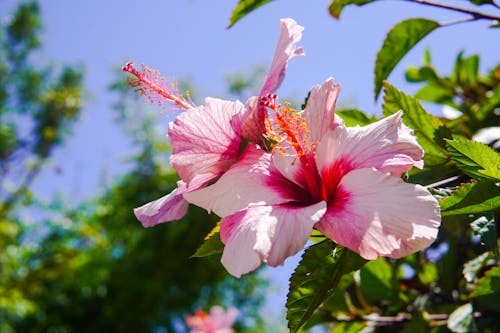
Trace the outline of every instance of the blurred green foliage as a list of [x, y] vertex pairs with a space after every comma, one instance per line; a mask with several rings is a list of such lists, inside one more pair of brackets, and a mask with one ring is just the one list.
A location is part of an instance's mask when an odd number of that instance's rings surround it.
[[[31, 183], [49, 160], [54, 149], [63, 142], [79, 115], [83, 102], [82, 71], [69, 67], [56, 68], [44, 67], [33, 59], [41, 42], [40, 7], [36, 1], [20, 4], [0, 32], [0, 176], [2, 183], [0, 197], [0, 332], [181, 332], [185, 330], [183, 318], [197, 308], [206, 309], [215, 304], [237, 307], [242, 315], [236, 326], [239, 331], [259, 330], [262, 324], [257, 313], [262, 303], [265, 283], [255, 274], [240, 280], [229, 277], [217, 258], [192, 258], [204, 235], [215, 226], [217, 219], [196, 208], [192, 208], [184, 220], [144, 230], [133, 214], [132, 208], [164, 195], [175, 187], [177, 177], [167, 164], [169, 148], [163, 136], [157, 135], [154, 124], [158, 122], [138, 99], [121, 78], [110, 88], [117, 101], [114, 106], [118, 122], [135, 146], [129, 160], [129, 172], [108, 186], [104, 192], [76, 207], [67, 207], [64, 198], [51, 198], [47, 204], [30, 191]], [[38, 216], [35, 224], [24, 220], [25, 212]]]

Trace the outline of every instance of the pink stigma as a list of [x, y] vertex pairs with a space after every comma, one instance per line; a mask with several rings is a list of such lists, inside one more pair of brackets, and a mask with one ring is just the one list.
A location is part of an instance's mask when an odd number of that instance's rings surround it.
[[175, 104], [182, 109], [188, 109], [192, 107], [192, 104], [185, 100], [178, 91], [175, 85], [168, 86], [164, 77], [160, 76], [159, 72], [151, 69], [143, 65], [140, 71], [136, 69], [131, 61], [125, 64], [122, 68], [122, 71], [132, 74], [136, 78], [129, 78], [128, 82], [141, 96], [145, 96], [151, 104], [163, 104], [166, 102], [170, 102]]

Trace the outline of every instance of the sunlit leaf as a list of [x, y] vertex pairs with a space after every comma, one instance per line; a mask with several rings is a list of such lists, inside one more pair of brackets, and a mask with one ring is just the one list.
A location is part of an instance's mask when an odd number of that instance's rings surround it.
[[469, 261], [464, 264], [464, 267], [462, 272], [466, 281], [470, 283], [473, 282], [476, 277], [477, 273], [482, 269], [488, 260], [492, 257], [492, 253], [490, 252], [486, 252]]
[[382, 88], [382, 83], [389, 75], [400, 60], [423, 38], [432, 31], [441, 25], [439, 23], [431, 20], [420, 18], [415, 18], [403, 21], [399, 23], [390, 30], [385, 39], [382, 47], [378, 52], [375, 65], [375, 97], [377, 98]]
[[500, 208], [500, 187], [488, 182], [472, 182], [462, 186], [452, 193], [449, 197], [445, 198], [440, 201], [441, 213], [444, 216], [451, 215], [468, 214], [488, 212], [493, 211]]
[[290, 287], [286, 304], [287, 310], [288, 327], [292, 333], [298, 332], [301, 326], [305, 324], [315, 310], [328, 296], [332, 295], [342, 276], [360, 268], [366, 261], [355, 253], [347, 249], [337, 246], [330, 240], [327, 240], [309, 247], [304, 253], [301, 261], [290, 279]]
[[254, 10], [263, 5], [272, 1], [273, 0], [240, 0], [235, 8], [234, 8], [230, 18], [228, 28], [232, 27], [235, 23], [241, 19]]
[[461, 306], [451, 313], [449, 317], [447, 322], [447, 326], [452, 332], [457, 333], [461, 333], [476, 332], [477, 330], [474, 324], [473, 313], [473, 309], [472, 304], [468, 303]]
[[447, 144], [448, 151], [453, 160], [462, 171], [473, 178], [484, 179], [496, 182], [500, 181], [500, 154], [486, 145], [479, 142], [466, 140], [449, 140]]
[[489, 220], [486, 217], [482, 216], [471, 223], [471, 227], [475, 235], [479, 237], [480, 241], [491, 250], [495, 251], [497, 254], [496, 230], [496, 226], [494, 218]]
[[385, 93], [383, 107], [384, 115], [389, 116], [401, 110], [404, 111], [403, 120], [406, 125], [413, 129], [419, 143], [425, 151], [424, 160], [427, 167], [442, 165], [449, 161], [448, 154], [444, 147], [445, 143], [444, 139], [451, 139], [451, 133], [443, 124], [439, 119], [430, 114], [425, 111], [417, 99], [411, 96], [405, 94], [385, 81], [384, 86]]
[[329, 11], [332, 16], [337, 19], [341, 18], [340, 17], [341, 12], [345, 6], [349, 5], [353, 5], [362, 6], [369, 3], [373, 2], [378, 0], [333, 0], [329, 7]]

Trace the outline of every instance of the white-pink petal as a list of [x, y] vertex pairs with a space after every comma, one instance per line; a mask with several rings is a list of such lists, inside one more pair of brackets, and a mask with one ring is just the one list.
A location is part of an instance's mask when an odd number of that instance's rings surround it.
[[314, 225], [323, 215], [326, 210], [326, 202], [321, 202], [305, 207], [294, 207], [282, 205], [272, 206], [251, 206], [244, 210], [224, 218], [221, 225], [221, 240], [226, 244], [223, 252], [222, 263], [229, 273], [236, 277], [240, 276], [254, 270], [260, 266], [261, 262], [265, 262], [271, 266], [283, 265], [285, 259], [295, 254], [303, 248], [307, 241]]
[[328, 237], [340, 244], [353, 250], [366, 259], [372, 260], [380, 256], [398, 258], [426, 248], [436, 239], [441, 219], [439, 205], [436, 199], [423, 186], [406, 183], [398, 177], [371, 169], [366, 168], [354, 170], [345, 175], [338, 186], [335, 199], [329, 203], [328, 211], [316, 227]]
[[335, 128], [340, 125], [343, 125], [343, 120], [335, 114], [336, 101], [341, 88], [341, 84], [334, 83], [332, 78], [328, 78], [322, 85], [316, 85], [311, 89], [303, 115], [306, 121], [308, 130], [310, 131], [309, 140], [308, 140], [311, 144], [320, 142], [323, 136], [327, 131]]
[[183, 193], [186, 189], [185, 184], [181, 182], [178, 182], [178, 187], [170, 193], [158, 199], [148, 203], [140, 207], [134, 209], [134, 214], [144, 227], [152, 227], [161, 223], [180, 219], [187, 214], [188, 202], [183, 197]]
[[401, 120], [402, 111], [363, 127], [347, 127], [339, 126], [325, 134], [317, 149], [317, 165], [320, 172], [339, 160], [349, 164], [352, 169], [373, 167], [378, 170], [396, 175], [400, 175], [415, 166], [419, 168], [423, 167], [422, 157], [424, 152], [419, 145], [411, 129], [404, 125]]
[[259, 96], [273, 92], [280, 86], [284, 78], [286, 69], [288, 62], [298, 56], [304, 55], [303, 49], [296, 46], [297, 42], [301, 39], [304, 28], [296, 23], [293, 19], [289, 18], [280, 20], [281, 27], [280, 36], [271, 67], [259, 94]]
[[218, 181], [214, 184], [198, 190], [184, 194], [185, 199], [191, 203], [206, 209], [207, 211], [216, 213], [218, 216], [225, 217], [245, 208], [251, 204], [266, 204], [270, 205], [282, 203], [291, 199], [283, 193], [269, 186], [268, 181], [282, 176], [275, 170], [275, 174], [271, 174], [270, 162], [271, 154], [264, 151], [254, 144], [249, 144], [240, 158], [229, 170], [224, 173]]
[[207, 98], [204, 105], [190, 109], [177, 117], [175, 121], [169, 124], [169, 135], [172, 148], [172, 154], [169, 162], [178, 173], [181, 179], [189, 185], [195, 177], [210, 181], [219, 176], [231, 166], [237, 160], [242, 141], [241, 132], [242, 117], [244, 112], [244, 105], [238, 101], [234, 102], [211, 98]]

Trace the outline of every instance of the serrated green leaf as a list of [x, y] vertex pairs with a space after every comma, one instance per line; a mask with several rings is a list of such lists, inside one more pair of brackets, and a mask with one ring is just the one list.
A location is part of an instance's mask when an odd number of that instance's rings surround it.
[[498, 265], [488, 271], [482, 278], [478, 280], [470, 296], [475, 299], [476, 302], [484, 306], [497, 311], [500, 311], [500, 304], [499, 300], [500, 294], [500, 266]]
[[500, 208], [500, 187], [488, 182], [478, 182], [474, 181], [464, 185], [452, 193], [449, 197], [445, 198], [440, 201], [441, 213], [444, 216], [450, 215], [469, 214], [490, 212]]
[[471, 227], [474, 234], [480, 238], [481, 243], [488, 247], [488, 248], [498, 254], [497, 246], [496, 237], [496, 226], [494, 218], [489, 220], [486, 217], [482, 216], [471, 223]]
[[444, 149], [445, 143], [444, 139], [451, 139], [451, 131], [437, 118], [426, 112], [416, 98], [405, 94], [385, 81], [384, 86], [385, 93], [383, 107], [384, 115], [389, 116], [401, 110], [404, 111], [403, 120], [406, 125], [413, 129], [419, 143], [425, 151], [424, 160], [426, 166], [431, 167], [446, 164], [449, 160], [448, 152]]
[[355, 253], [345, 248], [337, 246], [330, 240], [327, 240], [310, 247], [305, 251], [299, 264], [290, 279], [290, 287], [286, 302], [287, 311], [288, 327], [291, 333], [296, 333], [307, 321], [311, 316], [317, 307], [328, 297], [332, 294], [339, 283], [342, 276], [362, 267], [366, 261]]
[[333, 0], [329, 7], [329, 11], [332, 16], [337, 19], [341, 18], [340, 17], [341, 12], [345, 6], [350, 5], [362, 6], [369, 3], [376, 1], [377, 0]]
[[377, 120], [375, 116], [368, 115], [361, 111], [356, 109], [345, 109], [343, 110], [336, 110], [335, 113], [341, 117], [344, 121], [345, 125], [349, 127], [354, 126], [364, 126], [369, 124]]
[[447, 149], [453, 160], [462, 171], [471, 177], [496, 182], [500, 181], [500, 154], [483, 143], [467, 140], [451, 140], [447, 142]]
[[389, 75], [400, 60], [423, 38], [428, 34], [440, 26], [439, 22], [421, 18], [412, 18], [399, 23], [390, 30], [385, 39], [382, 47], [377, 54], [375, 66], [375, 98], [377, 98], [382, 88], [382, 83]]
[[205, 238], [203, 243], [191, 257], [204, 257], [216, 254], [222, 253], [224, 249], [224, 245], [220, 239], [220, 221], [210, 232]]
[[235, 23], [244, 17], [252, 11], [263, 5], [272, 1], [273, 0], [240, 0], [235, 8], [234, 8], [230, 18], [228, 28], [232, 27]]
[[473, 309], [472, 304], [468, 303], [461, 306], [456, 309], [450, 315], [447, 322], [447, 326], [452, 332], [457, 333], [470, 333], [478, 331], [475, 327], [473, 316]]

